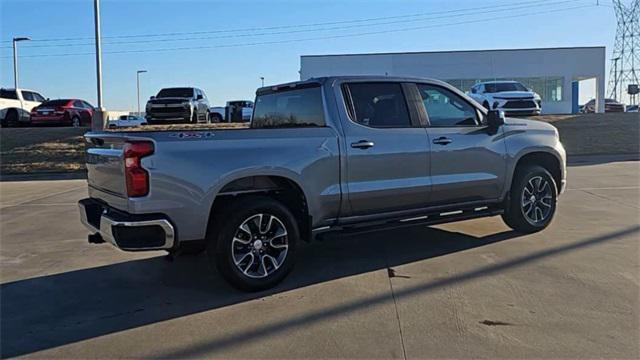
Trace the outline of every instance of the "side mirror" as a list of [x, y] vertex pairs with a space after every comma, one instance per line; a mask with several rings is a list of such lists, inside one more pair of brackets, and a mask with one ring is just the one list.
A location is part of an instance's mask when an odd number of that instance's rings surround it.
[[487, 116], [487, 125], [490, 129], [495, 130], [497, 129], [505, 123], [505, 119], [504, 112], [500, 110], [489, 110]]
[[203, 99], [203, 95], [199, 94], [198, 94], [196, 98], [196, 100], [202, 100]]
[[149, 96], [151, 97], [148, 99], [153, 100], [155, 99], [155, 96]]

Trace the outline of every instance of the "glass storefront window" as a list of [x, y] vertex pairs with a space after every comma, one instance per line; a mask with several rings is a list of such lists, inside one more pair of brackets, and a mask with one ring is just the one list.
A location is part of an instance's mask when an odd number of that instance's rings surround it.
[[540, 95], [543, 101], [548, 102], [559, 102], [563, 100], [563, 91], [564, 77], [532, 77], [530, 78], [509, 78], [477, 79], [458, 79], [444, 80], [448, 83], [454, 86], [464, 92], [468, 92], [472, 86], [480, 82], [491, 81], [510, 80], [517, 81]]

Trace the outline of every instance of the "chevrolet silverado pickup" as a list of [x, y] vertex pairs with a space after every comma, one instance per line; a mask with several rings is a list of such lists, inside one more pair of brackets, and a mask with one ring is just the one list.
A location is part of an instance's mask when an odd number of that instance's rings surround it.
[[108, 242], [124, 251], [167, 250], [170, 254], [202, 249], [230, 284], [248, 291], [266, 289], [283, 280], [293, 267], [298, 243], [336, 231], [441, 223], [500, 214], [507, 225], [520, 232], [537, 232], [548, 226], [555, 214], [557, 197], [565, 185], [565, 151], [554, 126], [538, 121], [505, 118], [501, 111], [488, 110], [450, 85], [436, 80], [385, 77], [328, 77], [258, 88], [251, 125], [245, 129], [200, 129], [196, 130], [95, 132], [86, 134], [89, 197], [79, 202], [81, 221], [90, 230], [89, 243]]

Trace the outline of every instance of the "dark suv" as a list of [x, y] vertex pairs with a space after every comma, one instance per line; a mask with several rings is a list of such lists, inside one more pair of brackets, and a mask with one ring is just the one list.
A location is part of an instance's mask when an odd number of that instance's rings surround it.
[[151, 97], [146, 106], [146, 119], [148, 124], [175, 123], [186, 123], [210, 122], [209, 103], [204, 91], [198, 88], [188, 87], [180, 87], [178, 88], [165, 88], [159, 91], [157, 95]]

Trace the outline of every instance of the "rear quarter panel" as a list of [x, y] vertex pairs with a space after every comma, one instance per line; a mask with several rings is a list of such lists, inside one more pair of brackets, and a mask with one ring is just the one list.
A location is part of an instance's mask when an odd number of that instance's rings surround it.
[[249, 176], [282, 176], [295, 182], [304, 192], [315, 227], [325, 220], [337, 217], [340, 204], [339, 151], [337, 134], [330, 127], [318, 128], [264, 129], [169, 132], [148, 133], [148, 137], [157, 143], [155, 154], [143, 159], [142, 164], [150, 172], [150, 193], [147, 197], [129, 199], [128, 210], [133, 213], [165, 213], [177, 226], [180, 240], [202, 239], [205, 235], [211, 206], [216, 196], [223, 187], [234, 180]]

